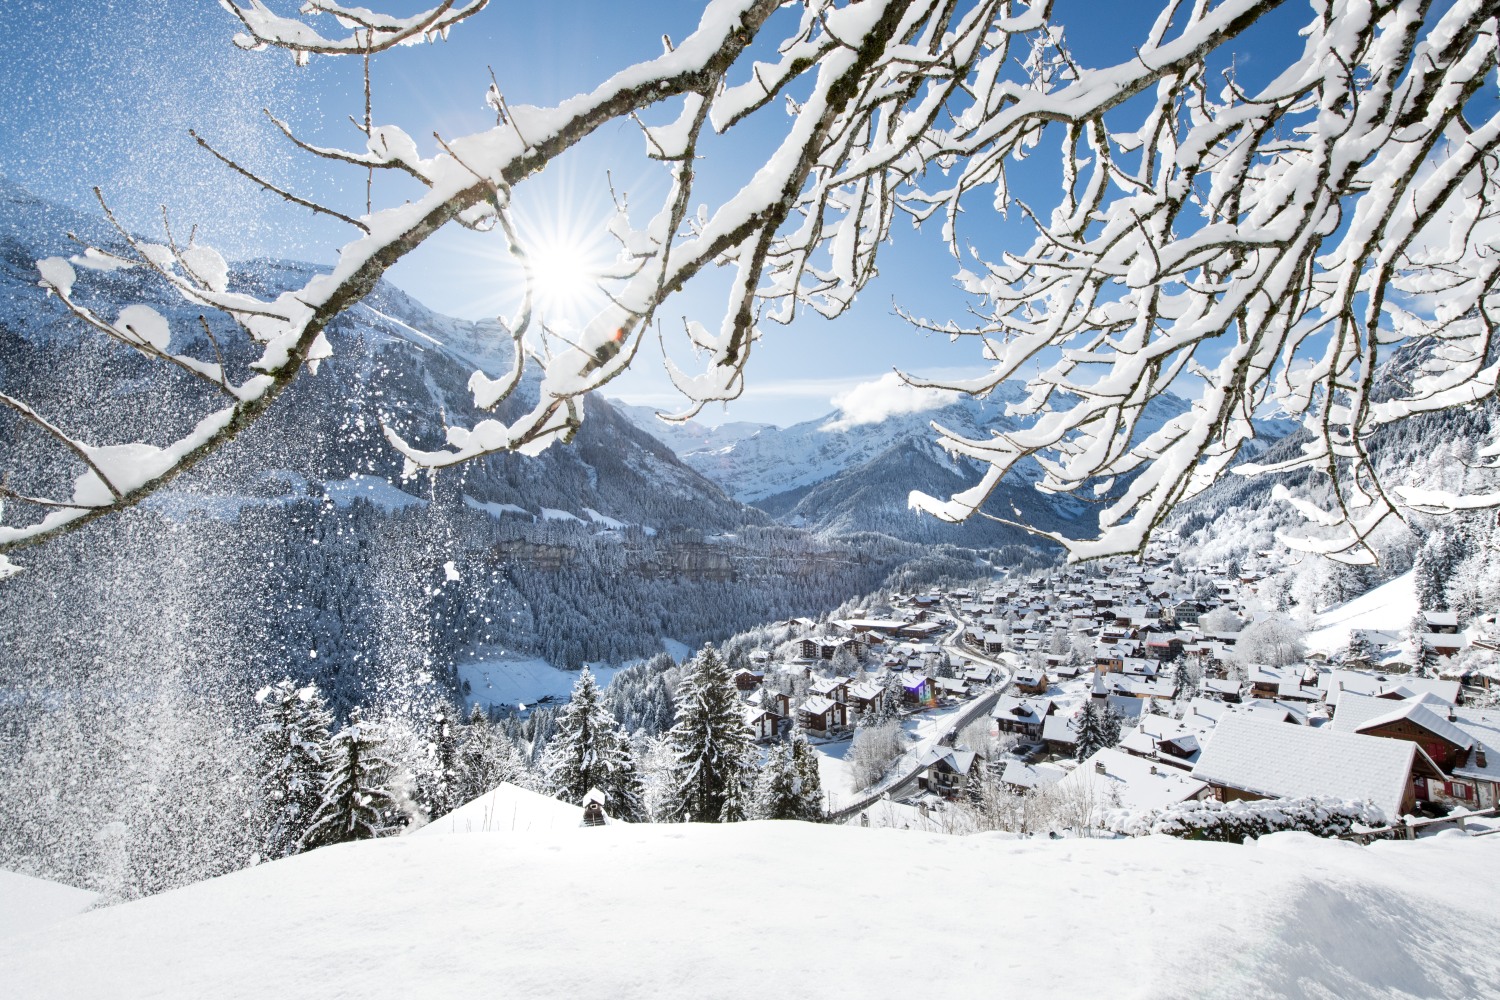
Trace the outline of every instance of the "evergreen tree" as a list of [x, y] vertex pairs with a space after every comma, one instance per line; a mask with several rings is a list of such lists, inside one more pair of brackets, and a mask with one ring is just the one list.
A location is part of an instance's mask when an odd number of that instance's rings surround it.
[[458, 741], [455, 783], [460, 804], [474, 799], [492, 790], [504, 781], [523, 787], [529, 787], [531, 783], [528, 766], [518, 747], [502, 727], [492, 724], [481, 707], [476, 703]]
[[1105, 747], [1116, 747], [1120, 742], [1122, 737], [1123, 717], [1112, 707], [1106, 707], [1101, 716], [1101, 729]]
[[687, 668], [676, 694], [676, 722], [667, 735], [673, 762], [670, 786], [664, 805], [665, 818], [671, 821], [696, 822], [730, 821], [747, 817], [749, 784], [753, 765], [752, 733], [744, 720], [728, 668], [711, 647], [706, 646]]
[[556, 729], [548, 745], [544, 766], [548, 787], [556, 796], [575, 804], [582, 804], [584, 796], [595, 787], [606, 796], [605, 809], [609, 815], [632, 821], [645, 819], [641, 784], [628, 739], [615, 718], [603, 701], [602, 694], [591, 672], [585, 666], [575, 684], [570, 702], [557, 716]]
[[430, 756], [416, 790], [416, 798], [419, 806], [431, 819], [444, 815], [465, 802], [458, 778], [458, 754], [459, 734], [452, 708], [442, 704], [433, 711], [432, 728], [428, 751]]
[[259, 745], [262, 798], [259, 836], [263, 857], [274, 859], [296, 853], [320, 803], [325, 777], [325, 756], [328, 752], [330, 717], [316, 683], [297, 688], [290, 679], [285, 679], [257, 693], [256, 699], [261, 707], [262, 721], [255, 731]]
[[[1091, 699], [1085, 703], [1078, 720], [1075, 758], [1081, 761], [1086, 759], [1102, 748], [1115, 745], [1109, 741], [1109, 732], [1106, 716], [1115, 714], [1106, 710]], [[1119, 742], [1118, 716], [1115, 716], [1115, 742]]]
[[1415, 558], [1413, 566], [1413, 577], [1418, 607], [1422, 611], [1448, 611], [1447, 589], [1461, 555], [1461, 544], [1444, 529], [1435, 529], [1427, 537]]
[[1360, 664], [1369, 665], [1374, 652], [1368, 637], [1362, 629], [1351, 629], [1345, 655], [1344, 662], [1350, 664]]
[[392, 767], [381, 755], [383, 741], [375, 724], [363, 721], [358, 707], [350, 710], [349, 722], [332, 738], [328, 757], [329, 775], [322, 791], [322, 799], [302, 843], [303, 850], [332, 844], [378, 837], [389, 831], [396, 804], [389, 788], [392, 774]]
[[823, 819], [823, 795], [817, 764], [817, 756], [800, 728], [796, 728], [789, 739], [773, 746], [766, 764], [756, 782], [754, 815], [756, 819], [819, 821]]

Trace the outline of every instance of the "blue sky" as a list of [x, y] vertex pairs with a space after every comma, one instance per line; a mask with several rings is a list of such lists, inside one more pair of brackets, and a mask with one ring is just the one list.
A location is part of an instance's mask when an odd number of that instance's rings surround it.
[[[356, 147], [359, 136], [344, 118], [361, 110], [359, 67], [354, 60], [317, 59], [300, 69], [281, 53], [243, 53], [228, 43], [238, 24], [212, 0], [6, 0], [0, 12], [0, 172], [41, 195], [89, 210], [97, 183], [132, 228], [157, 232], [162, 203], [182, 231], [192, 222], [229, 256], [271, 255], [327, 262], [350, 231], [281, 202], [214, 164], [187, 136], [189, 126], [278, 182], [357, 214], [364, 209], [364, 174], [333, 169], [296, 155], [259, 115], [262, 106], [291, 121], [315, 141]], [[374, 102], [377, 120], [399, 123], [425, 144], [433, 129], [450, 137], [494, 124], [482, 98], [492, 66], [509, 103], [548, 105], [592, 87], [615, 70], [659, 53], [663, 32], [679, 39], [695, 26], [701, 5], [693, 0], [663, 0], [649, 4], [578, 0], [495, 3], [455, 31], [448, 42], [393, 51], [375, 61]], [[832, 397], [899, 367], [929, 373], [981, 369], [974, 346], [913, 331], [892, 312], [893, 300], [921, 314], [962, 319], [965, 301], [952, 287], [953, 264], [933, 234], [900, 223], [877, 280], [840, 320], [804, 319], [787, 328], [769, 322], [750, 364], [747, 396], [704, 417], [788, 423], [828, 413]], [[643, 159], [640, 133], [628, 123], [606, 128], [575, 156], [533, 180], [532, 223], [585, 236], [597, 234], [609, 210], [606, 171], [645, 206], [666, 189], [659, 167]], [[462, 316], [507, 315], [515, 306], [516, 276], [502, 258], [499, 240], [456, 230], [442, 234], [391, 272], [392, 280], [436, 310]], [[1152, 5], [1063, 0], [1056, 8], [1084, 62], [1117, 59], [1120, 36], [1141, 37]], [[728, 190], [774, 131], [774, 123], [708, 150], [706, 196]], [[674, 396], [658, 364], [646, 363], [609, 387], [609, 395], [671, 408]], [[664, 309], [663, 321], [676, 330], [683, 315], [716, 328], [723, 302], [708, 280]], [[998, 220], [975, 217], [969, 234], [1003, 240]], [[1048, 158], [1039, 156], [1032, 182], [1050, 185]], [[378, 183], [376, 201], [402, 193]], [[402, 14], [420, 5], [404, 1], [390, 9]]]

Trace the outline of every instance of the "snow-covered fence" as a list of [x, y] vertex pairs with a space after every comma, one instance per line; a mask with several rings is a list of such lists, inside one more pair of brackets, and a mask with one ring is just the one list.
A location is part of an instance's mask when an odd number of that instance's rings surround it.
[[[1466, 831], [1466, 822], [1470, 819], [1500, 816], [1500, 809], [1493, 807], [1484, 810], [1457, 812], [1448, 816], [1422, 820], [1414, 820], [1407, 817], [1397, 824], [1341, 835], [1345, 839], [1350, 839], [1366, 844], [1375, 839], [1415, 839], [1419, 830], [1442, 824], [1454, 823], [1460, 831]], [[1493, 829], [1485, 829], [1473, 833], [1474, 836], [1483, 836], [1499, 832]]]

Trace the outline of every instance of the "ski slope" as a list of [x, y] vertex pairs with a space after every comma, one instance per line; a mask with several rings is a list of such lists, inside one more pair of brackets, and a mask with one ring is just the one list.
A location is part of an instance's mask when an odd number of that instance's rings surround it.
[[765, 822], [719, 826], [637, 825], [405, 837], [325, 848], [0, 940], [0, 978], [6, 996], [30, 1000], [434, 997], [607, 998], [614, 1000], [695, 1000], [769, 995], [882, 1000], [989, 998], [1495, 997], [1500, 995], [1500, 839], [1444, 834], [1429, 840], [1362, 847], [1285, 833], [1245, 846], [1171, 840], [1026, 840]]

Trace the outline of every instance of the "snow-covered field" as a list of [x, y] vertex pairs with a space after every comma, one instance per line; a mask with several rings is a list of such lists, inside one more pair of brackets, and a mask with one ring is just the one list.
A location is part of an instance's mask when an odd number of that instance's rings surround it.
[[[562, 703], [568, 699], [579, 676], [578, 672], [559, 669], [542, 659], [500, 655], [488, 658], [480, 658], [458, 666], [459, 681], [470, 684], [468, 703], [499, 706], [533, 705], [545, 697]], [[606, 685], [623, 666], [589, 664], [600, 685]]]
[[[534, 705], [545, 697], [561, 703], [569, 699], [579, 672], [560, 669], [539, 658], [500, 654], [486, 655], [482, 649], [475, 658], [458, 666], [459, 681], [469, 683], [468, 704], [501, 706]], [[641, 662], [638, 658], [619, 664], [589, 664], [589, 668], [601, 686], [606, 686], [620, 670]], [[662, 649], [680, 662], [694, 653], [687, 645], [669, 638], [661, 638]]]
[[0, 943], [0, 978], [6, 996], [33, 998], [276, 998], [297, 997], [738, 998], [762, 995], [879, 998], [988, 998], [1500, 997], [1500, 839], [1446, 835], [1427, 841], [1361, 847], [1285, 833], [1248, 846], [1180, 842], [1165, 838], [1122, 841], [1026, 841], [783, 823], [706, 826], [615, 826], [546, 832], [449, 834], [400, 838], [326, 848], [121, 906], [80, 915]]
[[1407, 628], [1416, 613], [1417, 605], [1412, 572], [1408, 572], [1344, 604], [1326, 611], [1317, 617], [1315, 627], [1306, 637], [1307, 648], [1311, 651], [1333, 652], [1346, 649], [1351, 629], [1397, 631]]

